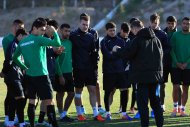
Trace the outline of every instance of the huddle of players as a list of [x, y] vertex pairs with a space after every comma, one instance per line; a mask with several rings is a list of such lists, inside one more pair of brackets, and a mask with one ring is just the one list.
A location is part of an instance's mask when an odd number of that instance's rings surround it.
[[[99, 57], [98, 55], [99, 43], [97, 32], [89, 27], [89, 16], [85, 14], [81, 14], [79, 28], [70, 34], [70, 24], [61, 24], [59, 31], [60, 37], [57, 33], [58, 27], [57, 21], [50, 19], [38, 18], [33, 22], [30, 33], [29, 35], [24, 28], [24, 23], [20, 20], [14, 20], [12, 28], [12, 34], [10, 34], [3, 39], [3, 46], [5, 59], [1, 75], [5, 79], [5, 83], [7, 86], [7, 95], [5, 101], [5, 112], [6, 116], [5, 121], [6, 126], [10, 127], [14, 127], [14, 123], [15, 111], [17, 115], [20, 127], [28, 126], [24, 120], [24, 108], [26, 104], [26, 98], [30, 99], [27, 112], [30, 124], [31, 127], [35, 127], [35, 117], [36, 99], [38, 98], [41, 100], [40, 113], [37, 125], [44, 125], [44, 117], [47, 112], [49, 124], [54, 127], [58, 126], [56, 118], [52, 93], [53, 89], [57, 92], [56, 95], [57, 104], [60, 115], [60, 120], [65, 122], [71, 122], [75, 120], [67, 116], [67, 111], [74, 97], [78, 116], [78, 120], [83, 120], [87, 119], [82, 114], [82, 103], [81, 96], [83, 85], [87, 85], [89, 92], [95, 120], [101, 121], [105, 120], [100, 116], [98, 111], [103, 110], [100, 102], [100, 98], [96, 98], [96, 92], [99, 88], [97, 80], [97, 71], [98, 67], [97, 65]], [[64, 92], [67, 92], [68, 94], [63, 107], [63, 100]], [[83, 43], [83, 38], [88, 42], [83, 45], [78, 43]], [[75, 95], [74, 92], [73, 75], [75, 80]], [[78, 39], [80, 35], [84, 35], [85, 36]], [[81, 62], [81, 56], [85, 58]], [[98, 100], [98, 106], [96, 106], [96, 100]], [[86, 31], [92, 32], [90, 34]]]
[[[56, 99], [58, 110], [60, 114], [60, 120], [70, 122], [75, 120], [67, 116], [67, 112], [74, 97], [78, 120], [87, 120], [83, 114], [82, 101], [81, 97], [84, 86], [87, 86], [90, 98], [90, 102], [95, 120], [102, 121], [106, 120], [98, 113], [102, 110], [98, 90], [99, 86], [97, 82], [98, 75], [99, 43], [98, 32], [89, 27], [90, 23], [90, 17], [84, 13], [80, 15], [80, 21], [79, 28], [70, 33], [70, 26], [67, 24], [62, 24], [59, 28], [59, 37], [57, 32], [58, 28], [58, 24], [55, 20], [49, 19], [38, 18], [34, 21], [29, 36], [24, 27], [24, 23], [20, 20], [16, 20], [13, 22], [12, 33], [7, 36], [3, 39], [3, 46], [5, 58], [1, 75], [4, 79], [7, 86], [7, 95], [5, 101], [5, 121], [8, 127], [14, 127], [15, 110], [19, 121], [19, 126], [23, 127], [28, 125], [24, 122], [24, 108], [26, 104], [26, 97], [29, 98], [28, 113], [29, 122], [31, 127], [34, 127], [35, 123], [35, 108], [37, 96], [41, 99], [40, 113], [38, 123], [44, 125], [44, 117], [47, 112], [49, 122], [53, 127], [57, 127], [52, 91], [56, 90]], [[137, 32], [134, 28], [130, 28], [131, 25], [141, 25], [142, 23], [139, 19], [133, 18], [130, 25], [127, 23], [126, 22], [122, 23], [120, 32], [116, 35], [116, 25], [112, 22], [106, 23], [106, 35], [100, 43], [100, 47], [103, 55], [103, 88], [105, 92], [104, 97], [105, 110], [106, 110], [105, 117], [107, 121], [111, 119], [110, 106], [112, 102], [115, 89], [120, 89], [120, 98], [122, 113], [122, 119], [127, 120], [131, 120], [131, 118], [127, 115], [126, 110], [128, 99], [128, 89], [130, 86], [128, 79], [128, 75], [130, 68], [130, 61], [127, 60], [114, 55], [113, 51], [113, 47], [117, 45], [121, 48], [130, 47]], [[164, 83], [167, 82], [168, 74], [171, 73], [172, 79], [174, 86], [173, 92], [174, 104], [174, 110], [171, 115], [175, 117], [178, 111], [182, 116], [186, 116], [185, 111], [185, 106], [187, 99], [188, 83], [188, 65], [185, 60], [188, 53], [188, 45], [184, 44], [179, 50], [176, 44], [180, 46], [179, 42], [184, 31], [188, 33], [190, 32], [185, 29], [189, 29], [189, 18], [185, 17], [182, 21], [182, 33], [176, 32], [176, 27], [177, 21], [174, 16], [170, 16], [166, 19], [168, 25], [164, 31], [160, 29], [159, 24], [160, 18], [158, 14], [154, 14], [150, 16], [150, 28], [153, 29], [155, 34], [160, 41], [162, 45], [164, 55], [163, 59], [164, 69], [163, 82], [160, 82], [161, 90], [160, 94], [162, 109], [165, 110], [164, 103], [164, 90], [165, 86]], [[179, 84], [183, 84], [182, 102], [181, 111], [178, 110], [178, 98]], [[181, 53], [182, 47], [187, 49], [187, 53], [182, 53], [185, 56], [181, 58]], [[63, 100], [64, 92], [67, 92], [68, 94], [63, 107]], [[134, 103], [130, 108], [134, 111]], [[185, 42], [190, 38], [185, 36]], [[169, 42], [172, 37], [172, 46]], [[172, 55], [170, 55], [170, 51], [172, 51]], [[172, 36], [175, 31], [174, 37]]]

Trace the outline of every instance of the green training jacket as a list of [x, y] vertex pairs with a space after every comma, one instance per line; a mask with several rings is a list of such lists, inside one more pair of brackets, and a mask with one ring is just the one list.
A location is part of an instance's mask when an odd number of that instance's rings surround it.
[[[18, 46], [14, 54], [13, 59], [23, 70], [26, 70], [26, 75], [33, 76], [39, 76], [48, 75], [47, 65], [46, 50], [46, 46], [52, 46], [59, 47], [61, 44], [60, 39], [57, 33], [58, 32], [54, 32], [54, 39], [52, 40], [49, 39], [41, 36], [36, 36], [32, 34], [22, 40], [21, 41], [18, 45]], [[20, 59], [19, 61], [19, 56], [21, 55], [21, 53], [24, 59], [24, 64]]]

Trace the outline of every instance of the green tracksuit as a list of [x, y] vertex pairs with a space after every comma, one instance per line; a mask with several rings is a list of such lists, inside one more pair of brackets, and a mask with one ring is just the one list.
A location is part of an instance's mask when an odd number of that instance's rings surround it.
[[[57, 33], [58, 32], [54, 32], [54, 39], [52, 40], [49, 39], [41, 36], [36, 36], [32, 34], [31, 34], [20, 42], [14, 54], [13, 59], [22, 69], [26, 70], [26, 75], [33, 76], [39, 76], [48, 75], [47, 65], [46, 50], [46, 46], [55, 46], [57, 47], [61, 45], [60, 39]], [[21, 55], [21, 53], [24, 59], [24, 63], [23, 63], [19, 60], [19, 56]]]
[[72, 73], [72, 44], [70, 40], [66, 39], [62, 41], [61, 44], [64, 48], [65, 48], [63, 53], [62, 54], [58, 56], [57, 60], [58, 64], [57, 69], [58, 67], [57, 71], [58, 76], [59, 75], [62, 75], [64, 73]]
[[179, 32], [175, 32], [172, 37], [171, 40], [171, 44], [172, 48], [171, 52], [172, 58], [172, 67], [177, 68], [176, 63], [188, 63], [187, 69], [190, 69], [190, 33], [186, 34], [185, 34], [181, 31], [177, 31]]
[[15, 36], [14, 35], [10, 33], [11, 34], [9, 34], [3, 38], [2, 43], [4, 53], [4, 57], [6, 52], [6, 51], [11, 42], [14, 40]]

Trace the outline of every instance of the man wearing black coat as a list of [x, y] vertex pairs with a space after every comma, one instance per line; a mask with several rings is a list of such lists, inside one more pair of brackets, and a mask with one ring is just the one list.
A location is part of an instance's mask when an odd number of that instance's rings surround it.
[[137, 102], [139, 111], [141, 118], [141, 126], [144, 127], [148, 127], [149, 125], [149, 117], [148, 100], [149, 98], [151, 107], [154, 110], [156, 123], [157, 127], [162, 127], [163, 125], [163, 113], [161, 109], [159, 95], [157, 90], [158, 84], [162, 79], [163, 71], [162, 59], [163, 55], [162, 47], [160, 42], [151, 28], [143, 28], [143, 23], [140, 21], [134, 21], [131, 25], [132, 32], [137, 35], [136, 36], [136, 37], [131, 44], [131, 47], [119, 50], [118, 51], [119, 47], [117, 46], [113, 47], [113, 52], [116, 52], [117, 55], [129, 59], [131, 63], [130, 64], [129, 80], [133, 83], [137, 83]]
[[[167, 62], [166, 66], [164, 66], [163, 79], [164, 83], [163, 84], [160, 88], [160, 94], [161, 106], [164, 112], [165, 110], [164, 100], [165, 96], [165, 88], [167, 81], [168, 83], [169, 74], [171, 74], [172, 66], [172, 58], [170, 54], [168, 54], [166, 59], [164, 59], [168, 61]], [[177, 30], [177, 20], [175, 16], [168, 16], [166, 20], [167, 25], [163, 31], [167, 33], [168, 39], [168, 40], [171, 46], [171, 41], [170, 43], [171, 38], [173, 35]], [[181, 89], [179, 85], [179, 92], [178, 107], [178, 112], [180, 112], [181, 100]]]
[[163, 49], [163, 79], [161, 83], [160, 81], [160, 92], [161, 106], [163, 111], [165, 110], [164, 101], [164, 92], [163, 92], [165, 87], [165, 83], [166, 83], [168, 79], [169, 69], [171, 68], [170, 65], [171, 61], [170, 60], [170, 52], [171, 48], [170, 43], [169, 44], [167, 33], [160, 29], [162, 28], [159, 27], [160, 21], [160, 16], [156, 13], [155, 13], [150, 16], [150, 26], [153, 30], [156, 36], [160, 41]]

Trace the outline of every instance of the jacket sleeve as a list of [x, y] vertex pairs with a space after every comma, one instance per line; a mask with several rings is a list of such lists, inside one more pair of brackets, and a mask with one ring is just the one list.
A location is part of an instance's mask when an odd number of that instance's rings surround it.
[[102, 40], [101, 43], [101, 51], [104, 57], [106, 57], [108, 59], [113, 60], [118, 58], [113, 52], [108, 50], [106, 46], [106, 41]]
[[46, 50], [47, 48], [46, 53], [47, 51], [47, 57], [57, 57], [58, 56], [54, 51], [52, 47], [47, 47]]
[[132, 40], [134, 41], [129, 42], [129, 45], [124, 47], [124, 48], [119, 49], [115, 54], [118, 56], [123, 58], [124, 60], [124, 58], [128, 60], [132, 59], [136, 54], [138, 50], [138, 40], [136, 39]]
[[99, 55], [99, 39], [97, 31], [96, 32], [94, 35], [94, 41], [93, 48], [92, 57], [94, 65], [94, 67], [97, 71], [98, 67], [98, 62], [100, 58]]
[[57, 32], [54, 32], [54, 39], [53, 40], [40, 36], [38, 38], [39, 44], [42, 46], [53, 46], [57, 47], [61, 46], [61, 42], [59, 36]]
[[190, 57], [189, 57], [186, 63], [190, 64]]
[[5, 59], [3, 63], [3, 66], [2, 71], [5, 75], [9, 70], [11, 68], [10, 63], [12, 59], [13, 52], [11, 51], [12, 49], [11, 50], [12, 46], [12, 43], [7, 47], [5, 55]]
[[3, 66], [2, 71], [4, 74], [8, 73], [8, 72], [10, 68], [10, 63], [8, 62], [10, 62], [5, 56], [5, 59], [3, 63]]
[[171, 39], [171, 48], [172, 46], [171, 52], [172, 62], [174, 62], [175, 66], [178, 62], [178, 61], [174, 51], [176, 45], [175, 44], [175, 34], [174, 34]]
[[13, 60], [20, 68], [24, 70], [28, 69], [26, 65], [23, 63], [22, 63], [21, 59], [18, 58], [21, 56], [20, 47], [19, 45], [16, 49], [16, 51], [15, 51], [13, 56]]
[[159, 41], [161, 41], [164, 53], [165, 54], [169, 54], [171, 50], [171, 46], [167, 35], [164, 31], [162, 35], [162, 40]]
[[4, 52], [4, 57], [6, 54], [6, 49], [7, 51], [6, 46], [8, 42], [9, 42], [7, 38], [5, 36], [2, 41], [3, 50]]

